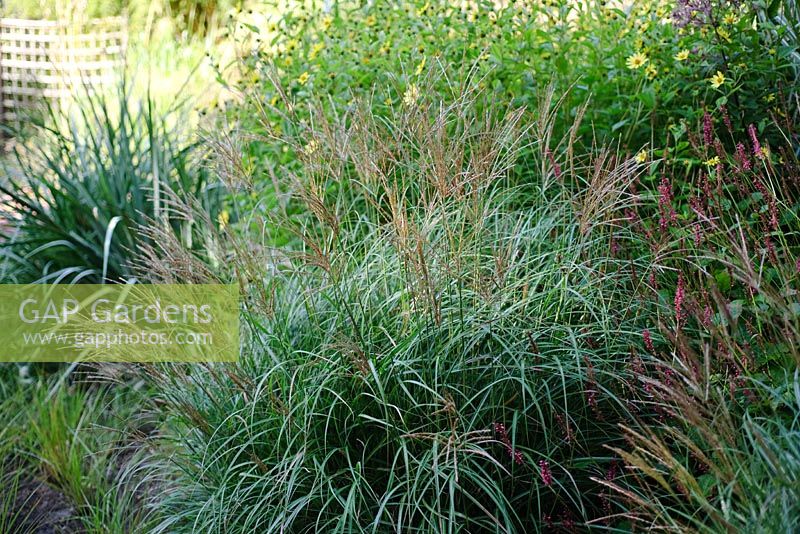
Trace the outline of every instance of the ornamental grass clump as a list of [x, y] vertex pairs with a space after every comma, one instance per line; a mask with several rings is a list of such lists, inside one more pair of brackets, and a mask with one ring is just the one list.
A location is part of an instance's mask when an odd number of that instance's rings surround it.
[[[363, 101], [345, 115], [326, 114], [318, 106], [307, 111], [313, 120], [283, 130], [283, 141], [299, 163], [275, 168], [272, 177], [278, 202], [250, 215], [234, 248], [242, 251], [233, 262], [245, 290], [248, 341], [238, 365], [194, 369], [168, 365], [155, 372], [176, 443], [163, 479], [171, 482], [163, 502], [161, 531], [296, 532], [386, 531], [440, 532], [462, 527], [470, 531], [535, 532], [549, 525], [579, 525], [607, 519], [611, 498], [593, 477], [607, 473], [617, 461], [606, 445], [624, 446], [619, 423], [633, 424], [629, 408], [641, 396], [628, 358], [632, 347], [641, 345], [635, 274], [649, 271], [644, 262], [609, 255], [612, 230], [627, 247], [637, 238], [622, 225], [621, 197], [642, 166], [608, 156], [589, 166], [571, 157], [569, 137], [559, 144], [550, 133], [556, 103], [550, 91], [536, 112], [497, 105], [471, 80], [440, 98], [421, 87], [414, 104], [398, 108], [389, 119], [377, 119]], [[228, 186], [247, 189], [250, 178]]]

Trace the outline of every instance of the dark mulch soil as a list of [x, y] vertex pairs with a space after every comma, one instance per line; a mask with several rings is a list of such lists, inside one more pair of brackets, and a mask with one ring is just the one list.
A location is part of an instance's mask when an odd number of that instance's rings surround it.
[[14, 516], [0, 522], [0, 524], [5, 524], [10, 528], [9, 533], [20, 534], [74, 534], [83, 532], [80, 521], [75, 517], [75, 506], [66, 496], [42, 482], [31, 479], [22, 479], [19, 484], [14, 504], [10, 511]]

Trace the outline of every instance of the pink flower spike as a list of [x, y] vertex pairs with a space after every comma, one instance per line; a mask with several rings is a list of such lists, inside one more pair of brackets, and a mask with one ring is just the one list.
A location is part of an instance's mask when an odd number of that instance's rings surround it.
[[703, 118], [703, 126], [704, 142], [707, 147], [713, 143], [713, 123], [711, 115], [706, 111]]
[[743, 171], [751, 171], [752, 167], [750, 160], [746, 153], [745, 146], [741, 142], [736, 145], [736, 158], [741, 167]]
[[550, 486], [553, 481], [552, 474], [550, 470], [548, 460], [540, 460], [539, 463], [541, 475], [543, 482], [546, 486]]
[[647, 328], [643, 331], [643, 335], [645, 346], [648, 352], [652, 353], [656, 352], [654, 350], [654, 346], [652, 341], [650, 332]]
[[754, 125], [750, 124], [748, 127], [748, 131], [753, 147], [753, 154], [758, 158], [762, 158], [763, 154], [761, 148], [757, 135], [756, 129]]

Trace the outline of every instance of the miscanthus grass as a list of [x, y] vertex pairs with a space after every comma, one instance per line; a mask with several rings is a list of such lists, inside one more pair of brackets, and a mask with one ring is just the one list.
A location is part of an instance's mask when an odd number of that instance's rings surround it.
[[[605, 445], [623, 445], [619, 423], [630, 420], [631, 403], [637, 398], [630, 349], [639, 343], [637, 290], [647, 265], [615, 254], [610, 239], [627, 186], [641, 166], [606, 154], [588, 166], [573, 159], [570, 137], [559, 143], [551, 137], [554, 98], [548, 93], [538, 113], [497, 108], [484, 96], [464, 88], [443, 101], [418, 100], [380, 121], [357, 105], [349, 116], [331, 116], [315, 108], [313, 126], [288, 122], [281, 137], [302, 163], [272, 169], [275, 201], [270, 209], [240, 215], [246, 237], [234, 239], [233, 271], [245, 288], [247, 339], [238, 365], [164, 366], [154, 371], [175, 441], [161, 473], [170, 488], [159, 496], [163, 532], [536, 532], [553, 525], [574, 528], [589, 521], [608, 521], [612, 499], [593, 478], [617, 471], [614, 455]], [[616, 240], [636, 239], [633, 234], [618, 229]], [[287, 235], [290, 245], [276, 249], [273, 244]], [[245, 187], [231, 174], [229, 188]]]

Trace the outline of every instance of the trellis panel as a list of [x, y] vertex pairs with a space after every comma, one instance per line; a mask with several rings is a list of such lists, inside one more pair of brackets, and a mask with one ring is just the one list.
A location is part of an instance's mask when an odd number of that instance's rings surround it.
[[48, 101], [54, 106], [67, 99], [85, 84], [97, 87], [113, 83], [123, 62], [127, 39], [125, 19], [119, 17], [94, 19], [79, 25], [57, 21], [0, 18], [0, 121], [6, 123], [17, 122], [24, 119], [26, 113], [41, 107]]

